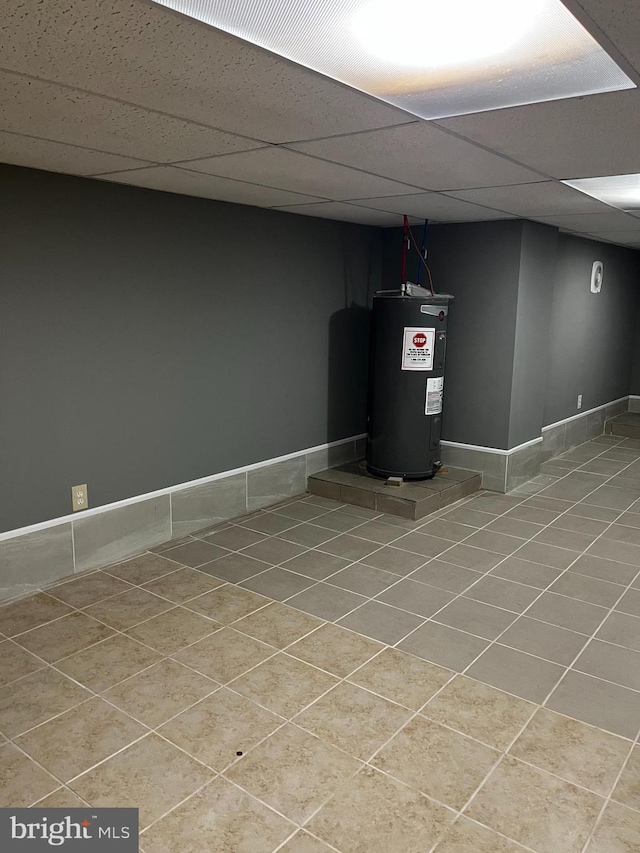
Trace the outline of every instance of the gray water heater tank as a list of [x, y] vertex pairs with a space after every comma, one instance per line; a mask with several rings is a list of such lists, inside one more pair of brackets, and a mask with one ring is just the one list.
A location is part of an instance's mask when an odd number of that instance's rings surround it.
[[375, 476], [418, 480], [432, 478], [440, 466], [441, 420], [448, 316], [449, 306], [454, 297], [447, 294], [432, 295], [430, 291], [409, 283], [400, 290], [381, 291], [374, 294], [372, 315], [366, 463], [368, 471]]

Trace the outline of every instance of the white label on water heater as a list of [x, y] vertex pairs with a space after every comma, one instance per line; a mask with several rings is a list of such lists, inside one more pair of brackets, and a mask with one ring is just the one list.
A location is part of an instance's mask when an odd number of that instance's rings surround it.
[[433, 363], [435, 339], [435, 329], [416, 327], [405, 327], [403, 337], [402, 362], [402, 370], [427, 371], [433, 369]]
[[442, 410], [444, 376], [437, 378], [428, 378], [426, 386], [426, 395], [425, 414], [430, 415], [439, 414]]

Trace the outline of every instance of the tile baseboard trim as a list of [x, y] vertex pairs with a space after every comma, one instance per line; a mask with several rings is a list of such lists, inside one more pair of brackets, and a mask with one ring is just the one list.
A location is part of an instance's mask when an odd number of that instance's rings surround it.
[[340, 447], [366, 439], [366, 433], [319, 445], [237, 468], [220, 472], [204, 477], [106, 504], [76, 513], [54, 518], [16, 529], [0, 533], [0, 542], [59, 526], [66, 523], [75, 522], [118, 509], [179, 492], [205, 485], [240, 474], [247, 474], [274, 465]]
[[617, 399], [588, 410], [581, 411], [575, 415], [569, 417], [559, 421], [542, 427], [542, 432], [544, 432], [561, 426], [610, 407], [633, 399], [640, 399], [640, 397], [635, 397], [632, 395], [627, 395]]
[[444, 440], [440, 441], [442, 446], [456, 448], [495, 455], [502, 456], [509, 456], [531, 446], [533, 446], [543, 441], [543, 437], [540, 436], [509, 449], [497, 448], [463, 443]]

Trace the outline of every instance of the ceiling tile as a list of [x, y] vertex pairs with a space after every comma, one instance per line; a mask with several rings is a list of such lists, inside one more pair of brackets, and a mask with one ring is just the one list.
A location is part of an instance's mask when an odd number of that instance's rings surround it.
[[640, 229], [640, 220], [621, 211], [611, 209], [601, 213], [566, 214], [546, 216], [535, 216], [536, 220], [561, 228], [581, 232], [589, 233], [608, 229], [633, 230]]
[[423, 122], [359, 134], [294, 144], [289, 147], [335, 162], [357, 167], [426, 189], [439, 190], [479, 187], [540, 181], [540, 175], [456, 137], [437, 127]]
[[23, 166], [32, 168], [78, 175], [88, 175], [98, 172], [111, 171], [139, 167], [146, 165], [145, 161], [120, 156], [66, 144], [0, 131], [0, 162]]
[[620, 231], [611, 231], [591, 232], [590, 236], [602, 240], [619, 244], [627, 245], [636, 248], [640, 248], [640, 229], [638, 232]]
[[559, 183], [549, 181], [511, 186], [455, 191], [450, 194], [457, 198], [506, 211], [522, 217], [540, 216], [552, 214], [571, 213], [606, 212], [612, 209], [608, 206], [578, 191]]
[[611, 40], [635, 69], [640, 72], [640, 6], [636, 0], [617, 0], [613, 2], [604, 3], [600, 0], [579, 0], [579, 4], [590, 17], [601, 31]]
[[348, 198], [390, 195], [411, 192], [409, 188], [402, 184], [282, 148], [270, 147], [234, 155], [210, 158], [184, 164], [190, 169], [265, 185], [333, 200], [343, 200]]
[[150, 3], [127, 0], [56, 0], [26, 3], [22, 0], [2, 0], [3, 37], [0, 48], [0, 66], [124, 100], [212, 126], [270, 142], [292, 141], [387, 126], [411, 120], [407, 114], [215, 29]]
[[266, 207], [307, 202], [319, 200], [312, 197], [225, 178], [216, 177], [168, 166], [159, 166], [146, 169], [114, 173], [102, 176], [104, 180], [171, 192], [248, 205]]
[[[377, 226], [379, 227], [402, 226], [403, 222], [402, 215], [375, 210], [371, 210], [341, 202], [335, 202], [331, 201], [312, 204], [289, 205], [276, 208], [282, 211], [303, 215]], [[411, 224], [415, 224], [414, 219]]]
[[0, 71], [0, 126], [17, 133], [98, 149], [110, 153], [161, 162], [222, 153], [254, 147], [259, 144], [182, 120], [48, 83]]
[[640, 91], [634, 90], [602, 94], [579, 98], [549, 102], [441, 120], [438, 124], [553, 177], [565, 179], [640, 172], [640, 147], [637, 143], [640, 133]]
[[358, 200], [353, 202], [355, 204], [417, 217], [422, 220], [426, 218], [435, 222], [481, 221], [512, 218], [508, 213], [504, 213], [491, 209], [436, 193], [422, 193], [418, 194]]

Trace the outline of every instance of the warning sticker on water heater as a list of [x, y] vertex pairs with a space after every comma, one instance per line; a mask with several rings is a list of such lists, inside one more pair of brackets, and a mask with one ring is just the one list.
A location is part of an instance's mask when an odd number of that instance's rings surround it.
[[444, 376], [437, 378], [427, 378], [426, 393], [425, 414], [430, 415], [439, 414], [442, 410]]
[[415, 327], [405, 327], [403, 337], [402, 364], [402, 370], [408, 370], [425, 371], [433, 369], [433, 362], [435, 338], [435, 329]]

